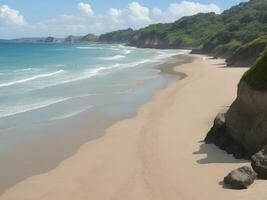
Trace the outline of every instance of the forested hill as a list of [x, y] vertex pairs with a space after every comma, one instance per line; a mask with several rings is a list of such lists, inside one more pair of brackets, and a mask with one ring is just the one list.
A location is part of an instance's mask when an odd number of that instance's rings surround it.
[[[108, 42], [121, 42], [123, 36], [123, 42], [133, 46], [141, 47], [164, 48], [192, 48], [196, 49], [195, 52], [210, 53], [218, 56], [231, 57], [239, 48], [248, 46], [247, 44], [261, 36], [267, 34], [267, 0], [249, 0], [251, 1], [240, 3], [239, 5], [235, 6], [219, 15], [213, 13], [199, 14], [192, 16], [184, 17], [173, 23], [159, 24], [154, 24], [136, 31], [130, 29], [118, 31], [101, 35], [99, 39], [100, 42], [106, 42], [108, 37]], [[253, 49], [253, 45], [249, 47]], [[238, 56], [236, 58], [240, 59]]]

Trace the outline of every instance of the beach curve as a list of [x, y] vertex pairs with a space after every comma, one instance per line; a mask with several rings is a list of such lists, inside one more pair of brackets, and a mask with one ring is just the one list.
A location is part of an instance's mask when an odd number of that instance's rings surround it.
[[86, 199], [103, 200], [143, 200], [169, 200], [180, 199], [184, 200], [203, 199], [227, 199], [231, 194], [231, 199], [264, 199], [267, 194], [265, 189], [267, 184], [261, 181], [255, 183], [249, 190], [240, 192], [225, 189], [219, 184], [226, 174], [234, 168], [244, 165], [244, 161], [236, 160], [218, 149], [212, 145], [205, 145], [201, 143], [212, 123], [213, 119], [217, 112], [229, 106], [236, 96], [237, 85], [246, 68], [225, 68], [223, 59], [203, 59], [203, 56], [193, 56], [194, 62], [178, 66], [176, 70], [188, 75], [183, 80], [177, 81], [164, 90], [157, 92], [153, 100], [142, 106], [135, 117], [120, 121], [105, 131], [106, 135], [98, 139], [89, 142], [81, 147], [78, 153], [63, 162], [56, 168], [47, 173], [28, 178], [10, 189], [0, 197], [1, 200], [34, 200], [38, 199], [49, 200], [56, 200], [60, 199], [69, 200], [82, 200]]

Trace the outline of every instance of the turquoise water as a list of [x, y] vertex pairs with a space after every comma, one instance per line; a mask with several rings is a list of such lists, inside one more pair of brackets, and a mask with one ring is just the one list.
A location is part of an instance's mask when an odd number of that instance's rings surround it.
[[74, 44], [25, 44], [3, 43], [0, 46], [0, 129], [13, 128], [21, 124], [30, 123], [37, 123], [54, 120], [59, 120], [71, 117], [90, 109], [99, 108], [115, 100], [112, 96], [116, 97], [119, 95], [130, 93], [139, 86], [159, 77], [157, 68], [155, 69], [153, 63], [162, 62], [173, 55], [177, 54], [177, 50], [165, 50], [139, 49], [117, 45], [100, 45], [94, 44], [88, 45]]

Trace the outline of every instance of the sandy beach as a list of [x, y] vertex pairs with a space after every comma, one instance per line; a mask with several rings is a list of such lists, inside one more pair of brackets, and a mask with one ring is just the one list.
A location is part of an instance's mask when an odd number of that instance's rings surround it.
[[236, 97], [237, 85], [246, 68], [225, 68], [224, 60], [218, 59], [209, 59], [201, 55], [194, 55], [191, 63], [181, 65], [176, 67], [176, 71], [186, 74], [186, 78], [173, 83], [165, 89], [156, 93], [152, 101], [142, 106], [135, 117], [119, 121], [108, 129], [103, 137], [89, 142], [81, 147], [75, 155], [64, 161], [57, 167], [47, 173], [31, 177], [21, 182], [10, 189], [0, 197], [1, 200], [86, 200], [189, 200], [201, 199], [210, 200], [240, 199], [244, 200], [249, 199], [265, 200], [267, 193], [267, 182], [257, 180], [247, 191], [237, 191], [226, 189], [221, 184], [223, 177], [232, 170], [240, 166], [249, 165], [247, 161], [235, 159], [212, 145], [206, 145], [201, 142], [212, 124], [214, 118], [219, 111], [228, 107]]

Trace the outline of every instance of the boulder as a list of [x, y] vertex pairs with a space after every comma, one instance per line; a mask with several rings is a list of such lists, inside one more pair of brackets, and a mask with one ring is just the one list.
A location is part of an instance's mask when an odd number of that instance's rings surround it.
[[225, 113], [219, 113], [216, 117], [214, 121], [213, 126], [208, 133], [205, 139], [206, 144], [219, 143], [220, 137], [224, 134], [226, 130], [225, 117]]
[[245, 156], [245, 152], [241, 144], [236, 143], [228, 133], [226, 128], [226, 124], [225, 113], [221, 112], [216, 117], [214, 121], [213, 126], [208, 133], [205, 139], [206, 144], [214, 144], [220, 148], [220, 149], [224, 150], [229, 154], [233, 154], [234, 157], [238, 159], [242, 158]]
[[245, 166], [234, 170], [227, 175], [224, 179], [224, 183], [232, 189], [236, 189], [240, 190], [242, 189], [246, 189], [253, 183], [257, 176], [257, 175], [253, 170], [251, 167]]
[[266, 179], [267, 179], [267, 144], [262, 150], [255, 154], [251, 157], [251, 164], [253, 168], [258, 174], [259, 178]]

